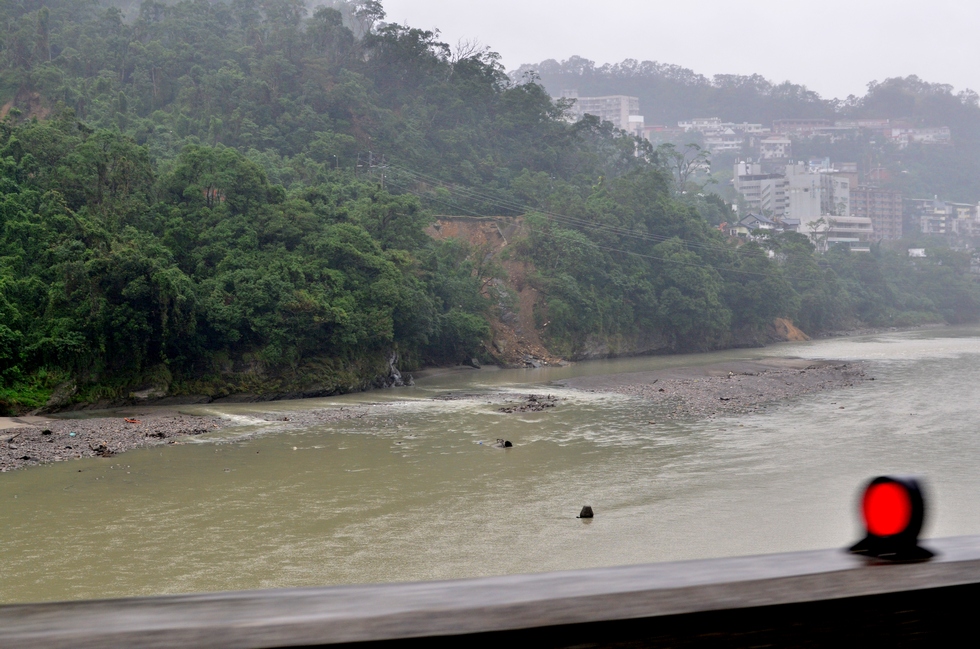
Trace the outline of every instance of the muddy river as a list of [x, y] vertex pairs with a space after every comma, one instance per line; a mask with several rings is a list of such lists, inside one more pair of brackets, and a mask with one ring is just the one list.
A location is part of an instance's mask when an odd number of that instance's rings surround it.
[[[182, 408], [189, 413], [221, 415], [235, 423], [217, 433], [115, 456], [58, 463], [0, 474], [0, 599], [2, 603], [297, 586], [442, 579], [833, 547], [856, 541], [855, 496], [863, 480], [880, 473], [915, 473], [927, 477], [931, 504], [927, 536], [980, 534], [980, 413], [980, 329], [940, 329], [776, 345], [766, 349], [583, 363], [564, 368], [441, 371], [419, 379], [415, 387], [318, 400]], [[666, 420], [656, 403], [629, 395], [556, 386], [553, 380], [657, 370], [768, 357], [863, 361], [868, 379], [846, 388], [786, 399], [748, 414]], [[303, 423], [306, 410], [343, 407], [354, 413], [350, 420]], [[530, 393], [550, 396], [555, 406], [535, 411], [500, 411]], [[594, 507], [594, 520], [575, 518], [584, 504]], [[496, 438], [511, 440], [513, 449], [494, 448]], [[290, 421], [266, 421], [271, 413]]]

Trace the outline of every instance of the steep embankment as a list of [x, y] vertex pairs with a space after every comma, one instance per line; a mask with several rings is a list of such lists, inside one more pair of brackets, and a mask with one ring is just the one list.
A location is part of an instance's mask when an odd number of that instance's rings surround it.
[[528, 282], [535, 269], [531, 263], [515, 259], [507, 253], [509, 244], [522, 234], [523, 221], [522, 217], [464, 217], [442, 216], [426, 232], [435, 239], [459, 239], [473, 247], [473, 254], [480, 259], [484, 267], [492, 265], [497, 272], [483, 282], [482, 290], [497, 306], [490, 318], [491, 340], [486, 346], [486, 353], [500, 365], [511, 367], [533, 367], [561, 363], [562, 359], [552, 354], [544, 344], [535, 322], [535, 311], [543, 306], [543, 296]]
[[[177, 405], [219, 402], [246, 402], [325, 397], [404, 384], [398, 368], [398, 357], [394, 354], [374, 353], [350, 360], [324, 356], [307, 358], [295, 366], [271, 366], [254, 358], [218, 363], [209, 371], [196, 377], [174, 377], [163, 364], [152, 368], [139, 377], [128, 377], [113, 384], [81, 385], [72, 380], [57, 386], [45, 405], [32, 411], [36, 414], [85, 409], [98, 409], [150, 405]], [[23, 409], [10, 414], [23, 414], [27, 409]]]

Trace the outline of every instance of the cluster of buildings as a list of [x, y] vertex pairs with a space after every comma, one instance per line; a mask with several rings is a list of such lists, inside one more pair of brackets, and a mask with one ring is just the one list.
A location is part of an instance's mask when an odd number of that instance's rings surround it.
[[919, 226], [919, 231], [924, 234], [963, 238], [975, 238], [980, 237], [980, 205], [965, 203], [956, 203], [944, 201], [935, 197], [931, 199], [908, 199], [904, 201], [905, 211], [910, 220]]
[[863, 131], [885, 142], [892, 142], [900, 149], [912, 144], [934, 145], [951, 143], [951, 131], [947, 126], [919, 128], [901, 120], [875, 119], [831, 121], [824, 119], [784, 119], [774, 120], [770, 129], [760, 124], [723, 122], [718, 118], [704, 118], [678, 122], [677, 130], [656, 126], [644, 127], [644, 136], [648, 138], [675, 138], [681, 134], [695, 132], [702, 134], [704, 147], [714, 154], [729, 152], [741, 153], [750, 152], [758, 159], [765, 160], [788, 159], [792, 157], [792, 141], [820, 139], [832, 143], [856, 138]]
[[880, 167], [859, 175], [857, 163], [832, 162], [828, 159], [794, 161], [792, 153], [793, 140], [818, 139], [836, 143], [864, 132], [903, 148], [910, 144], [937, 145], [951, 143], [949, 127], [918, 128], [902, 120], [880, 119], [832, 120], [815, 118], [774, 120], [770, 128], [761, 124], [725, 122], [718, 118], [698, 118], [678, 122], [676, 127], [646, 124], [637, 98], [624, 95], [584, 97], [573, 90], [563, 91], [561, 98], [572, 100], [568, 117], [576, 121], [591, 114], [621, 129], [655, 143], [680, 140], [687, 134], [700, 133], [704, 148], [713, 154], [729, 153], [739, 156], [753, 156], [734, 165], [732, 183], [737, 196], [739, 222], [722, 226], [733, 236], [754, 237], [764, 232], [795, 231], [806, 234], [824, 251], [832, 245], [845, 245], [856, 251], [868, 251], [872, 242], [899, 239], [912, 232], [959, 237], [980, 237], [980, 206], [929, 199], [909, 199], [886, 187], [888, 174]]
[[826, 119], [780, 119], [773, 122], [772, 132], [783, 135], [809, 139], [823, 138], [833, 142], [853, 137], [861, 131], [867, 131], [885, 141], [892, 141], [902, 149], [913, 143], [922, 144], [951, 144], [951, 132], [947, 126], [919, 128], [903, 120], [871, 119], [844, 120], [832, 122]]
[[834, 244], [845, 245], [856, 251], [868, 251], [872, 242], [900, 239], [913, 233], [968, 239], [980, 239], [980, 204], [947, 202], [935, 197], [927, 199], [906, 198], [899, 192], [880, 185], [889, 179], [883, 169], [874, 169], [864, 177], [859, 176], [856, 162], [831, 164], [829, 158], [775, 166], [757, 162], [738, 162], [733, 169], [733, 186], [738, 197], [738, 213], [747, 215], [733, 225], [726, 227], [731, 235], [753, 237], [767, 231], [797, 231], [808, 235], [824, 250]]
[[747, 216], [728, 228], [730, 235], [755, 237], [759, 230], [796, 231], [810, 236], [820, 248], [826, 249], [832, 245], [845, 245], [856, 251], [868, 251], [878, 232], [897, 227], [900, 238], [902, 227], [902, 196], [897, 197], [898, 212], [894, 212], [895, 196], [886, 190], [881, 191], [889, 194], [887, 202], [870, 196], [876, 189], [858, 184], [856, 164], [836, 167], [826, 159], [800, 163], [788, 163], [777, 168], [750, 161], [736, 163], [733, 172], [733, 186], [738, 195], [739, 213]]
[[588, 114], [612, 123], [616, 127], [653, 142], [675, 141], [688, 133], [699, 133], [703, 139], [704, 147], [713, 154], [727, 153], [742, 154], [751, 153], [756, 160], [786, 160], [792, 158], [792, 139], [821, 139], [832, 142], [853, 138], [862, 132], [869, 133], [885, 142], [891, 142], [902, 148], [914, 143], [928, 145], [952, 143], [950, 129], [945, 126], [921, 128], [903, 120], [879, 119], [832, 120], [817, 118], [789, 119], [774, 120], [770, 128], [757, 123], [724, 122], [719, 118], [697, 118], [678, 122], [676, 127], [646, 124], [641, 112], [638, 98], [624, 95], [613, 95], [597, 97], [583, 97], [575, 90], [564, 90], [560, 98], [573, 100], [568, 116], [576, 121]]

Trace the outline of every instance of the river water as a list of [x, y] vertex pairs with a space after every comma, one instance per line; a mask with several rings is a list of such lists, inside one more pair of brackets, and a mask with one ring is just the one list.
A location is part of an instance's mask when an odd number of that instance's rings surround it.
[[[980, 329], [940, 329], [798, 343], [701, 355], [612, 360], [536, 370], [470, 370], [438, 373], [419, 380], [417, 387], [318, 400], [183, 408], [188, 412], [217, 413], [233, 418], [238, 425], [180, 445], [137, 450], [109, 459], [86, 459], [0, 474], [0, 603], [262, 588], [455, 578], [846, 546], [859, 537], [854, 502], [864, 480], [881, 473], [914, 473], [927, 477], [931, 504], [926, 535], [980, 534], [980, 419], [976, 399], [980, 380]], [[649, 403], [615, 394], [550, 387], [549, 381], [575, 376], [650, 370], [775, 356], [867, 361], [869, 380], [847, 389], [790, 399], [748, 416], [650, 424], [655, 415]], [[447, 392], [549, 393], [563, 399], [554, 410], [509, 415], [482, 399], [439, 400]], [[356, 419], [312, 426], [257, 421], [257, 415], [326, 408], [354, 408]], [[575, 517], [585, 503], [597, 512], [590, 522]], [[514, 441], [513, 450], [491, 448], [497, 437]]]

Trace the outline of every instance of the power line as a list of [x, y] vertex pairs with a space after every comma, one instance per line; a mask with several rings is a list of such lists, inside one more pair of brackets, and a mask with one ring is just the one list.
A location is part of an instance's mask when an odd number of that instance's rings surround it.
[[[725, 272], [764, 277], [773, 277], [773, 274], [734, 268], [720, 268], [700, 259], [701, 263], [656, 256], [601, 245], [590, 241], [589, 243], [595, 248], [611, 252], [629, 255], [650, 260], [693, 267], [713, 269], [720, 274]], [[472, 216], [484, 218], [491, 218], [493, 217], [460, 208], [440, 199], [433, 197], [428, 197], [414, 190], [402, 183], [391, 180], [391, 184], [401, 187], [405, 191], [420, 198], [429, 199], [447, 206], [456, 207], [462, 211], [467, 211]], [[797, 278], [783, 274], [784, 279], [800, 281], [813, 281], [814, 278]]]
[[[400, 167], [392, 165], [395, 169], [411, 177], [452, 190], [468, 199], [494, 204], [509, 210], [521, 213], [535, 212], [556, 221], [607, 232], [613, 234], [658, 243], [677, 238], [681, 239], [688, 246], [709, 250], [724, 251], [732, 251], [726, 244], [713, 244], [687, 241], [682, 238], [641, 232], [620, 226], [598, 223], [579, 217], [575, 217], [548, 211], [512, 201], [492, 196], [470, 188], [444, 182], [427, 175]], [[431, 198], [426, 195], [419, 195], [424, 198]]]
[[[497, 205], [505, 209], [523, 213], [535, 212], [557, 222], [596, 230], [623, 237], [627, 237], [648, 242], [660, 243], [671, 240], [679, 240], [687, 247], [709, 252], [722, 252], [739, 254], [737, 250], [724, 243], [715, 244], [689, 241], [679, 236], [670, 236], [639, 232], [618, 226], [597, 223], [589, 220], [537, 209], [517, 202], [492, 196], [475, 189], [441, 180], [433, 176], [392, 164], [388, 166], [416, 181], [440, 186], [448, 190], [453, 190], [465, 199], [474, 200]], [[465, 211], [475, 216], [483, 216], [454, 204], [423, 194], [413, 191], [403, 184], [401, 186], [421, 199], [436, 201], [445, 206]], [[859, 259], [854, 262], [860, 264], [872, 264], [869, 260]], [[628, 254], [641, 254], [628, 251], [616, 250]], [[731, 272], [749, 272], [732, 269]]]

